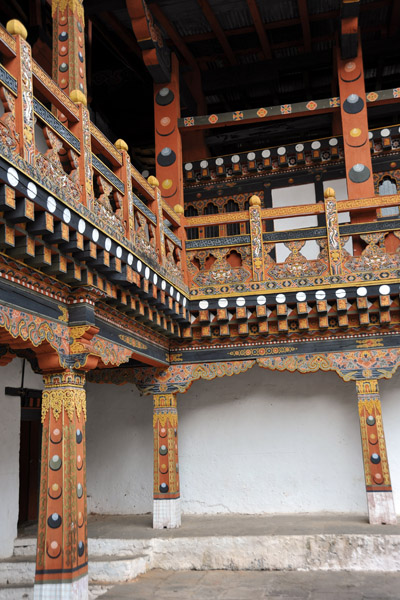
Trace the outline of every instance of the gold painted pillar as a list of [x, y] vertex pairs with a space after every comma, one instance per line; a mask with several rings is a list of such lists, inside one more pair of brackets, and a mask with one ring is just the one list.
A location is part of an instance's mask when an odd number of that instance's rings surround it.
[[34, 591], [34, 600], [77, 600], [88, 600], [87, 506], [86, 497], [86, 465], [85, 432], [86, 409], [85, 374], [77, 371], [66, 371], [44, 375], [44, 390], [42, 396], [42, 454], [38, 525], [37, 558]]
[[362, 445], [364, 467], [369, 519], [370, 524], [393, 524], [397, 522], [393, 499], [386, 447], [383, 425], [381, 403], [377, 379], [366, 380], [356, 381]]
[[157, 529], [168, 528], [178, 528], [181, 524], [180, 495], [178, 454], [178, 422], [176, 394], [168, 393], [166, 394], [154, 394], [153, 399], [154, 467], [154, 492], [153, 515], [153, 527]]

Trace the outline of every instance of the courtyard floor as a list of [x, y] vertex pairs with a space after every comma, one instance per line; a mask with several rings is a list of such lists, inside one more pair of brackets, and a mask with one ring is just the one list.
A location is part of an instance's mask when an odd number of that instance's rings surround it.
[[98, 599], [105, 600], [254, 600], [400, 600], [400, 573], [375, 573], [351, 572], [323, 573], [319, 572], [221, 571], [184, 571], [178, 572], [155, 570], [140, 577], [134, 582], [115, 586]]

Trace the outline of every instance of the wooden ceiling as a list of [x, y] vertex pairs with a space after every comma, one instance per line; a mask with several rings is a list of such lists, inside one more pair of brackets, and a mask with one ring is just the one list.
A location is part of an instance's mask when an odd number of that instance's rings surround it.
[[[182, 116], [192, 115], [201, 110], [208, 114], [331, 97], [337, 94], [337, 79], [335, 73], [335, 58], [340, 16], [341, 0], [148, 0], [149, 9], [163, 32], [166, 42], [179, 57], [181, 65]], [[87, 23], [88, 84], [93, 117], [112, 139], [122, 137], [137, 151], [133, 159], [140, 166], [151, 166], [153, 139], [152, 81], [142, 61], [141, 52], [134, 36], [125, 0], [84, 0]], [[361, 0], [359, 23], [361, 31], [367, 91], [400, 86], [400, 4], [399, 0]], [[332, 115], [313, 116], [311, 130], [309, 118], [214, 130], [206, 137], [211, 156], [254, 148], [332, 135]], [[1, 0], [2, 23], [13, 17], [20, 18], [29, 29], [31, 42], [42, 39], [43, 43], [51, 44], [51, 20], [49, 7], [45, 0]], [[377, 127], [400, 121], [400, 108], [395, 104], [370, 110], [370, 126]]]

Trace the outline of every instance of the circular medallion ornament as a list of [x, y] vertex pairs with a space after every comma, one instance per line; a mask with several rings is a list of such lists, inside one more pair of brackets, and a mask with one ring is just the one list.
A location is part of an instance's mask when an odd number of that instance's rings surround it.
[[381, 458], [378, 453], [373, 453], [370, 458], [372, 463], [375, 464], [379, 464], [381, 462]]
[[79, 557], [83, 556], [85, 547], [83, 542], [81, 540], [78, 544], [78, 555]]
[[48, 494], [50, 498], [55, 500], [60, 498], [62, 494], [62, 489], [57, 483], [53, 483], [51, 487], [48, 488]]
[[356, 163], [349, 171], [349, 177], [352, 182], [357, 183], [362, 183], [366, 181], [370, 178], [370, 172], [369, 168], [365, 165], [361, 163]]
[[218, 116], [215, 114], [213, 114], [208, 117], [208, 121], [212, 124], [216, 123], [218, 120]]
[[357, 128], [354, 128], [349, 131], [351, 137], [356, 138], [360, 136], [362, 132], [361, 133], [361, 129]]
[[160, 106], [165, 106], [170, 104], [174, 99], [174, 93], [167, 87], [163, 87], [156, 95], [155, 102]]
[[82, 433], [80, 429], [77, 429], [76, 432], [76, 440], [77, 444], [79, 444], [81, 443], [83, 438]]
[[62, 519], [60, 515], [58, 513], [54, 513], [48, 518], [47, 522], [50, 528], [56, 529], [56, 528], [60, 527], [62, 523]]
[[49, 462], [50, 469], [54, 471], [56, 471], [60, 469], [62, 464], [62, 461], [60, 457], [56, 454], [54, 455], [53, 455]]
[[168, 147], [164, 147], [158, 155], [157, 158], [157, 162], [159, 165], [164, 167], [172, 165], [176, 160], [176, 155], [174, 151], [170, 148]]
[[161, 454], [162, 456], [167, 455], [168, 451], [167, 447], [165, 445], [161, 445], [159, 449], [160, 456]]
[[167, 493], [169, 490], [169, 488], [167, 484], [165, 483], [161, 483], [161, 485], [159, 487], [161, 493]]
[[47, 553], [49, 557], [55, 559], [59, 557], [61, 553], [61, 547], [56, 541], [52, 541], [48, 543], [47, 548]]
[[356, 94], [354, 93], [349, 95], [346, 99], [343, 104], [343, 108], [346, 113], [351, 114], [356, 114], [360, 112], [364, 107], [364, 101]]

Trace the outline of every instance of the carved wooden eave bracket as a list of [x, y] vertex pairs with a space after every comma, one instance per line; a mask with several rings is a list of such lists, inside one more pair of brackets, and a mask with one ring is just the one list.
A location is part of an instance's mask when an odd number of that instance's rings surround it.
[[345, 381], [369, 379], [390, 379], [398, 368], [400, 360], [400, 348], [379, 349], [363, 349], [344, 352], [335, 352], [300, 354], [288, 356], [277, 356], [261, 357], [256, 359], [197, 364], [172, 365], [165, 369], [157, 368], [122, 368], [92, 371], [88, 377], [91, 382], [100, 383], [113, 383], [119, 385], [127, 383], [134, 383], [143, 394], [176, 393], [184, 393], [188, 391], [194, 381], [202, 379], [207, 380], [239, 374], [247, 371], [256, 365], [269, 370], [309, 373], [320, 371], [334, 371]]
[[166, 45], [161, 30], [155, 22], [145, 0], [126, 0], [127, 7], [132, 23], [132, 27], [142, 53], [144, 62], [150, 73], [155, 83], [169, 83], [171, 75], [171, 53], [169, 49]]

